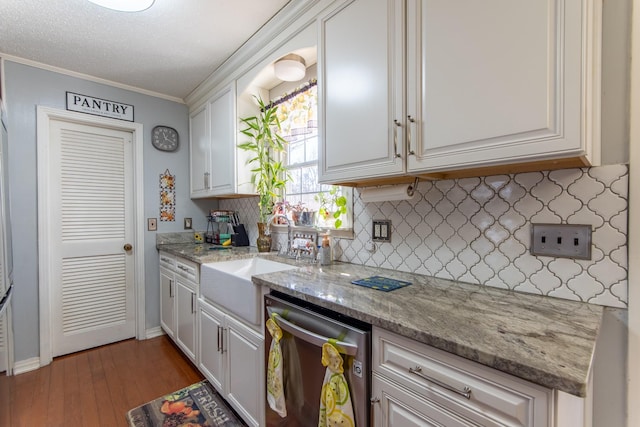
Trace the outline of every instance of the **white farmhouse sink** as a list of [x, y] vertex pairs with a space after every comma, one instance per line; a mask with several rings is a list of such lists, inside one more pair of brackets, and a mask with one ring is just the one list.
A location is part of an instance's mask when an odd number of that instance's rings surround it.
[[258, 326], [261, 322], [261, 315], [262, 295], [260, 287], [255, 285], [251, 281], [251, 277], [255, 275], [283, 271], [297, 268], [297, 267], [282, 263], [268, 260], [258, 257], [253, 258], [202, 264], [201, 269], [200, 291], [201, 296], [223, 307], [243, 319]]

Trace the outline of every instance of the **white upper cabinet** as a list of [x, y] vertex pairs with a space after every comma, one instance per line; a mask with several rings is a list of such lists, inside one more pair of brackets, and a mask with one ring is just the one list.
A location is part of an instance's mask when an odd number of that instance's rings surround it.
[[246, 155], [237, 148], [236, 136], [237, 131], [236, 92], [235, 82], [232, 82], [210, 96], [206, 103], [193, 111], [190, 115], [190, 148], [191, 198], [222, 197], [231, 197], [252, 192], [250, 187], [245, 164]]
[[210, 153], [209, 126], [209, 121], [207, 105], [205, 105], [190, 114], [190, 186], [192, 198], [201, 197], [206, 197], [210, 188], [211, 158]]
[[320, 181], [330, 183], [361, 183], [387, 177], [420, 176], [445, 176], [449, 173], [486, 174], [493, 171], [547, 169], [599, 164], [601, 0], [526, 0], [515, 3], [509, 0], [403, 0], [350, 0], [341, 9], [320, 19], [320, 74], [322, 130]]
[[320, 131], [319, 182], [344, 182], [351, 179], [362, 179], [402, 174], [405, 170], [403, 151], [404, 128], [393, 124], [404, 116], [404, 53], [404, 27], [403, 2], [394, 0], [355, 0], [320, 20], [319, 67], [319, 113]]
[[443, 171], [565, 158], [566, 166], [581, 166], [599, 163], [600, 97], [599, 49], [601, 12], [598, 0], [531, 0], [516, 2], [508, 0], [459, 0], [452, 2], [429, 0], [407, 0], [407, 115], [402, 122], [407, 129], [408, 172]]
[[231, 84], [217, 94], [209, 101], [210, 133], [210, 140], [212, 165], [210, 186], [212, 194], [219, 195], [236, 193], [236, 136], [236, 116], [235, 93], [235, 84]]

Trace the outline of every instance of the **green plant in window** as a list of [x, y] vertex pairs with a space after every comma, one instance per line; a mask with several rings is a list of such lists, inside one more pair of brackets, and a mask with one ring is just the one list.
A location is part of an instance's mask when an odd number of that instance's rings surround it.
[[339, 186], [331, 186], [328, 192], [322, 191], [316, 194], [314, 198], [319, 204], [319, 215], [327, 221], [332, 217], [334, 220], [334, 228], [339, 229], [343, 222], [341, 217], [347, 213], [347, 198], [342, 193], [342, 188]]
[[269, 216], [273, 214], [275, 202], [280, 198], [289, 176], [278, 154], [286, 150], [286, 140], [278, 134], [281, 127], [277, 114], [277, 106], [267, 106], [260, 97], [254, 97], [261, 112], [255, 116], [239, 119], [247, 127], [240, 132], [251, 139], [237, 146], [242, 149], [251, 152], [255, 155], [248, 160], [247, 164], [251, 165], [251, 181], [254, 186], [259, 197], [259, 214], [260, 222], [266, 223]]

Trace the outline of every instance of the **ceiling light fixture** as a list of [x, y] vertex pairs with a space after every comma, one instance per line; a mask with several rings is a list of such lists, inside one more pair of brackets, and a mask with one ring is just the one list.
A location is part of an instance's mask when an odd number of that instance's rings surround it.
[[288, 54], [275, 62], [274, 67], [275, 76], [281, 80], [286, 81], [298, 81], [304, 78], [306, 71], [306, 64], [304, 58], [296, 54]]
[[88, 0], [91, 2], [100, 6], [114, 10], [118, 11], [131, 12], [137, 12], [145, 10], [152, 6], [155, 0]]

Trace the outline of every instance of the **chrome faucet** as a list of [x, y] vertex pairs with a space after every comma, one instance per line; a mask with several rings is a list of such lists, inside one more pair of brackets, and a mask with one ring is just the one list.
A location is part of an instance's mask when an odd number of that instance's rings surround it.
[[282, 250], [282, 247], [279, 251], [279, 254], [283, 255], [287, 255], [290, 253], [292, 246], [292, 238], [293, 234], [290, 219], [286, 215], [282, 214], [274, 214], [268, 218], [268, 224], [272, 224], [274, 219], [278, 218], [282, 218], [286, 220], [287, 224], [287, 230], [288, 234], [287, 239], [287, 246], [285, 251]]

